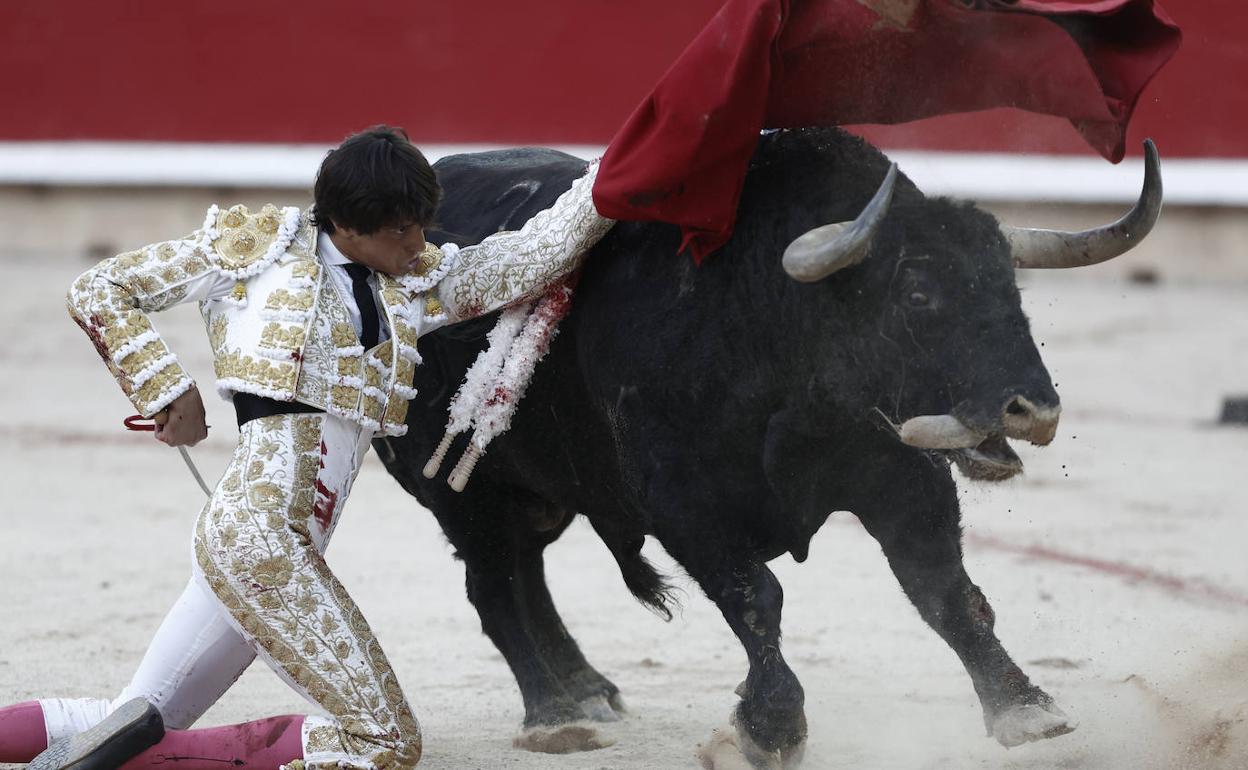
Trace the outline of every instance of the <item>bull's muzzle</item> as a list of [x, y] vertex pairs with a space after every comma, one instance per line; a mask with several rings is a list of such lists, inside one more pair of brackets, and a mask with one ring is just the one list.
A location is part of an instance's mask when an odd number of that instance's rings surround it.
[[1049, 445], [1055, 436], [1061, 412], [1061, 405], [1045, 406], [1038, 405], [1022, 396], [1016, 396], [1008, 402], [1004, 410], [1002, 421], [1005, 435], [1009, 438], [1028, 441], [1033, 444], [1041, 446]]

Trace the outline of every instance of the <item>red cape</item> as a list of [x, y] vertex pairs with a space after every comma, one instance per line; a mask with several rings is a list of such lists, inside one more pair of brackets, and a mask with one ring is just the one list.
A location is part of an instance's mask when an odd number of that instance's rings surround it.
[[612, 219], [672, 222], [683, 229], [682, 245], [698, 260], [721, 246], [731, 234], [744, 175], [761, 129], [869, 123], [896, 123], [948, 113], [1009, 106], [1068, 118], [1094, 149], [1115, 163], [1123, 157], [1126, 126], [1142, 89], [1179, 47], [1180, 30], [1153, 0], [728, 0], [629, 118], [607, 148], [593, 192], [599, 213]]

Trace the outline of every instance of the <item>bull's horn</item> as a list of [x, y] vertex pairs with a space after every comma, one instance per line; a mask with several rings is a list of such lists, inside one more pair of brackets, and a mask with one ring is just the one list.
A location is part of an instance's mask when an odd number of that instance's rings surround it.
[[1135, 246], [1150, 232], [1159, 215], [1162, 204], [1162, 184], [1157, 150], [1152, 140], [1145, 140], [1145, 175], [1142, 192], [1133, 209], [1115, 223], [1081, 232], [1067, 232], [1053, 230], [1001, 227], [1010, 246], [1015, 268], [1072, 268], [1100, 263], [1121, 255]]
[[866, 256], [874, 236], [888, 209], [893, 192], [897, 169], [895, 162], [890, 167], [881, 185], [871, 200], [855, 220], [825, 225], [811, 230], [793, 240], [785, 250], [782, 262], [787, 274], [800, 282], [816, 282], [841, 269], [858, 263]]
[[907, 420], [899, 427], [899, 438], [905, 445], [926, 449], [957, 449], [974, 447], [983, 441], [985, 435], [972, 430], [951, 414], [917, 416]]

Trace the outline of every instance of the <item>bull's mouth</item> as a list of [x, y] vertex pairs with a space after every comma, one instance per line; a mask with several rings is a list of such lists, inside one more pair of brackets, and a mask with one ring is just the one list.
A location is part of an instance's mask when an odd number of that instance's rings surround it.
[[1005, 436], [1001, 434], [993, 434], [985, 438], [974, 447], [970, 447], [947, 450], [961, 473], [968, 478], [979, 481], [997, 482], [1009, 479], [1023, 471], [1023, 463], [1010, 446]]

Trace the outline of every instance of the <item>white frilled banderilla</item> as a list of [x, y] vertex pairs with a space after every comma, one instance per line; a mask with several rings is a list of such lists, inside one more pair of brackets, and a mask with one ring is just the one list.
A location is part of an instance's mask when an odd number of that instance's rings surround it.
[[448, 477], [448, 483], [455, 492], [463, 491], [474, 468], [491, 440], [508, 429], [514, 412], [532, 377], [537, 363], [546, 355], [559, 323], [569, 312], [575, 279], [571, 278], [552, 287], [537, 301], [505, 309], [487, 338], [487, 346], [478, 356], [449, 407], [450, 416], [445, 434], [423, 471], [425, 478], [435, 478], [455, 437], [472, 429], [468, 447]]

